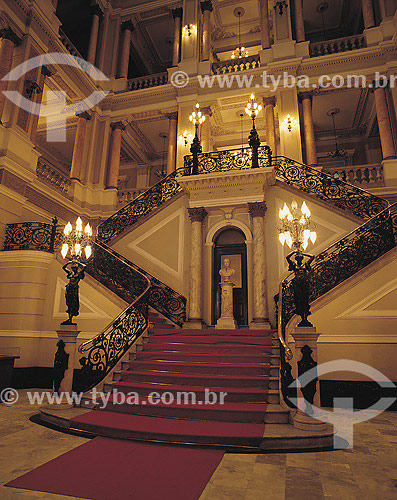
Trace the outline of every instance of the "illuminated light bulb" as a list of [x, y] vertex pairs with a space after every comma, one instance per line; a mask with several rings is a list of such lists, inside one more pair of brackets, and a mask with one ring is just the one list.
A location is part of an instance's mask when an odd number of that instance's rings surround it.
[[312, 243], [313, 244], [314, 244], [317, 238], [317, 235], [315, 231], [311, 231], [310, 234], [310, 239]]
[[293, 217], [291, 213], [288, 213], [287, 218], [288, 221], [292, 221], [293, 219]]
[[75, 255], [80, 255], [81, 251], [81, 245], [79, 243], [75, 243], [74, 247], [74, 251]]
[[92, 253], [92, 249], [90, 245], [88, 245], [87, 247], [86, 245], [84, 252], [85, 250], [85, 253], [86, 259], [90, 259], [88, 258], [90, 257]]
[[69, 247], [67, 243], [65, 243], [62, 245], [61, 254], [63, 258], [65, 258], [68, 252]]
[[76, 232], [82, 232], [82, 221], [80, 217], [78, 217], [76, 221]]
[[87, 225], [85, 227], [84, 231], [87, 236], [91, 236], [92, 234], [92, 229], [89, 223], [87, 223]]
[[253, 93], [250, 95], [250, 99], [253, 100], [255, 99], [255, 97]]
[[280, 243], [284, 246], [286, 240], [285, 235], [284, 233], [280, 233], [279, 235], [279, 239]]
[[291, 204], [292, 209], [295, 210], [298, 208], [298, 204], [297, 204], [296, 200], [293, 200]]
[[311, 213], [308, 207], [307, 206], [305, 200], [302, 205], [301, 209], [302, 215], [303, 213], [306, 217], [310, 217], [311, 215]]
[[290, 211], [286, 203], [285, 202], [283, 207], [284, 217], [288, 215], [289, 213], [290, 215]]
[[70, 234], [72, 231], [72, 226], [70, 222], [68, 222], [64, 229], [64, 235], [66, 236], [70, 235]]
[[311, 232], [309, 231], [311, 230], [306, 229], [306, 231], [305, 229], [303, 233], [304, 235], [304, 240], [307, 241], [310, 239]]
[[305, 224], [306, 220], [303, 216], [302, 216], [299, 221], [301, 224]]
[[283, 209], [280, 208], [279, 211], [279, 217], [281, 221], [284, 217], [284, 213]]
[[308, 240], [306, 240], [304, 241], [302, 247], [303, 245], [303, 250], [307, 250], [306, 249], [308, 245]]
[[289, 231], [288, 230], [285, 234], [287, 244], [289, 247], [290, 248], [292, 247], [292, 243], [293, 243], [291, 235]]

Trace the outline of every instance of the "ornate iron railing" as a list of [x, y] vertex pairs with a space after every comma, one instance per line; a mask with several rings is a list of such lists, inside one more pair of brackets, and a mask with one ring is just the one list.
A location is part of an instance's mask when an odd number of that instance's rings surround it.
[[[184, 158], [184, 167], [179, 173], [183, 175], [203, 174], [228, 171], [233, 170], [252, 169], [252, 159], [253, 155], [252, 148], [241, 148], [229, 150], [204, 153], [197, 154], [198, 162], [198, 171], [194, 173], [194, 159], [193, 155], [186, 155]], [[271, 150], [266, 146], [260, 146], [258, 149], [258, 159], [259, 167], [267, 167], [271, 166]]]
[[316, 57], [335, 53], [339, 53], [347, 51], [356, 50], [367, 46], [365, 37], [362, 34], [353, 36], [336, 39], [320, 42], [311, 42], [309, 50], [310, 57]]
[[[384, 210], [335, 243], [315, 257], [312, 266], [312, 272], [310, 286], [310, 303], [321, 297], [334, 288], [342, 283], [392, 249], [397, 246], [397, 202]], [[285, 334], [287, 325], [295, 313], [292, 282], [295, 274], [291, 273], [280, 284], [278, 300], [278, 335], [282, 347], [281, 368], [282, 378], [287, 373], [288, 361], [293, 356], [287, 343]], [[288, 404], [288, 394], [284, 392], [284, 398]], [[287, 383], [281, 385], [286, 388]]]
[[12, 223], [6, 225], [5, 232], [5, 238], [3, 246], [3, 251], [22, 250], [31, 250], [47, 252], [53, 252], [55, 247], [59, 244], [61, 236], [57, 231], [56, 220], [54, 220], [52, 224], [39, 222], [34, 222]]
[[95, 243], [93, 258], [87, 266], [87, 272], [131, 304], [98, 335], [80, 345], [78, 351], [85, 356], [80, 358], [81, 370], [75, 381], [74, 390], [78, 392], [86, 392], [94, 387], [103, 380], [116, 365], [121, 358], [146, 329], [148, 325], [148, 310], [146, 297], [151, 285], [150, 280], [136, 269], [134, 265], [106, 246]]
[[360, 188], [335, 178], [332, 174], [323, 173], [315, 169], [285, 157], [274, 157], [273, 163], [275, 170], [276, 179], [294, 187], [310, 195], [313, 195], [322, 200], [329, 202], [336, 207], [340, 209], [349, 211], [358, 217], [365, 219], [369, 219], [386, 208], [389, 205], [387, 201], [372, 194]]
[[212, 64], [212, 74], [219, 75], [252, 69], [260, 67], [260, 55], [253, 55], [238, 59], [227, 60], [229, 61], [216, 62]]
[[97, 239], [105, 244], [132, 226], [141, 218], [149, 214], [162, 205], [182, 190], [175, 178], [178, 172], [176, 171], [166, 177], [137, 197], [133, 201], [116, 212], [98, 226]]

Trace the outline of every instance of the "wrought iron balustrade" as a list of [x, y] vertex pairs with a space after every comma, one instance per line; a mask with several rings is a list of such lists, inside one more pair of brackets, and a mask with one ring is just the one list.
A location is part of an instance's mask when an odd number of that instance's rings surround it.
[[5, 238], [3, 246], [3, 251], [22, 250], [31, 250], [47, 252], [54, 252], [54, 248], [59, 246], [62, 236], [57, 230], [56, 224], [37, 222], [23, 222], [21, 223], [10, 223], [6, 225], [5, 232]]
[[365, 36], [361, 35], [355, 35], [347, 37], [330, 40], [319, 42], [311, 42], [309, 50], [310, 57], [316, 57], [325, 55], [330, 54], [338, 53], [355, 50], [367, 47]]
[[[310, 303], [321, 297], [397, 246], [397, 203], [394, 203], [316, 256], [312, 264], [312, 272], [310, 288]], [[278, 334], [282, 348], [281, 371], [282, 378], [288, 371], [286, 367], [292, 356], [291, 351], [286, 341], [286, 328], [295, 313], [292, 281], [295, 275], [291, 273], [280, 284], [278, 299]], [[282, 383], [284, 398], [288, 404], [288, 396], [285, 383]]]
[[50, 164], [42, 157], [37, 160], [36, 173], [39, 179], [51, 185], [63, 193], [67, 195], [71, 183], [70, 178], [55, 167]]
[[131, 91], [160, 86], [168, 83], [168, 72], [164, 72], [156, 74], [133, 78], [128, 80], [128, 90]]
[[226, 61], [216, 62], [212, 64], [212, 73], [215, 75], [219, 75], [252, 69], [260, 67], [260, 55], [253, 55], [242, 58], [237, 59], [233, 59]]
[[[252, 157], [253, 155], [252, 148], [239, 148], [236, 149], [203, 153], [198, 153], [198, 171], [194, 173], [193, 159], [193, 155], [186, 155], [184, 158], [184, 168], [180, 170], [179, 175], [203, 174], [235, 170], [252, 169]], [[271, 166], [272, 160], [270, 148], [261, 145], [258, 149], [258, 162], [260, 168]]]

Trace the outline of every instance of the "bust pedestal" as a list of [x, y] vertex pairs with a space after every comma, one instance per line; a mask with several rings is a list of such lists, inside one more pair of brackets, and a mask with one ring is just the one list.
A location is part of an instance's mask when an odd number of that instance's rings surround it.
[[62, 325], [61, 323], [59, 330], [56, 330], [59, 340], [63, 340], [65, 344], [64, 350], [69, 356], [68, 363], [68, 367], [61, 382], [59, 391], [62, 392], [72, 393], [73, 377], [76, 346], [77, 335], [78, 336], [80, 332], [77, 328], [77, 325]]
[[236, 322], [233, 315], [233, 289], [234, 285], [232, 282], [226, 281], [221, 284], [221, 291], [222, 289], [221, 298], [221, 315], [216, 324], [216, 329], [236, 329]]

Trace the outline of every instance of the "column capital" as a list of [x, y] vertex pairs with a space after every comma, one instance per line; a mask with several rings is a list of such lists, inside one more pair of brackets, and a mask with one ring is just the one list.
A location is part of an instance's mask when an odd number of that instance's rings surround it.
[[382, 80], [374, 80], [371, 85], [370, 88], [370, 92], [373, 92], [380, 89], [384, 90], [385, 89], [389, 87], [390, 81], [390, 80], [385, 77], [383, 77]]
[[183, 14], [183, 8], [181, 7], [177, 7], [179, 8], [173, 8], [171, 11], [174, 19], [177, 18], [182, 18]]
[[201, 12], [203, 13], [206, 11], [212, 12], [213, 10], [213, 8], [211, 0], [205, 0], [207, 1], [202, 1], [200, 2]]
[[276, 104], [276, 100], [275, 96], [271, 97], [265, 97], [263, 98], [263, 102], [264, 106], [272, 105], [274, 107]]
[[102, 19], [103, 15], [103, 12], [99, 5], [98, 4], [94, 4], [96, 5], [91, 6], [91, 12], [93, 16], [95, 15]]
[[87, 120], [91, 120], [92, 116], [86, 111], [82, 111], [84, 112], [76, 112], [76, 116], [79, 118], [81, 118]]
[[131, 20], [127, 20], [121, 23], [121, 31], [125, 31], [128, 30], [132, 32], [136, 29], [135, 28], [132, 21]]
[[201, 108], [202, 113], [209, 117], [212, 117], [213, 114], [210, 106], [206, 106], [206, 107]]
[[174, 111], [174, 112], [165, 113], [164, 116], [168, 118], [170, 120], [172, 119], [177, 120], [178, 118], [178, 111]]
[[267, 206], [265, 201], [261, 202], [258, 202], [248, 203], [248, 209], [251, 217], [264, 217], [266, 213], [267, 209]]
[[0, 30], [0, 38], [10, 40], [16, 46], [20, 45], [22, 41], [22, 39], [9, 27], [1, 29]]
[[312, 101], [314, 93], [312, 92], [314, 91], [305, 91], [307, 92], [302, 92], [298, 94], [298, 101], [301, 102], [304, 100], [309, 99]]
[[118, 121], [110, 124], [110, 126], [112, 129], [113, 130], [125, 130], [126, 126], [122, 121]]
[[207, 211], [203, 207], [200, 207], [196, 208], [188, 208], [188, 212], [191, 222], [198, 222], [202, 223], [205, 219], [207, 215]]

